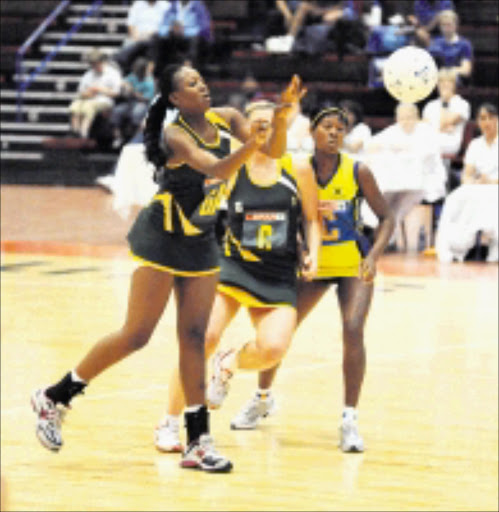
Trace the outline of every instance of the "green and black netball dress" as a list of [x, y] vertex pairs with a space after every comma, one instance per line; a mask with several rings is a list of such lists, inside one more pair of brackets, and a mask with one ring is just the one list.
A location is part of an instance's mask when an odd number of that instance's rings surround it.
[[233, 297], [246, 307], [296, 306], [297, 252], [297, 231], [298, 219], [301, 209], [298, 195], [296, 175], [292, 167], [291, 156], [285, 155], [279, 161], [280, 173], [275, 183], [265, 186], [253, 182], [245, 165], [240, 170], [228, 200], [228, 225], [224, 243], [220, 277], [219, 291]]
[[[214, 227], [220, 202], [226, 193], [226, 182], [208, 177], [185, 164], [180, 164], [172, 167], [166, 167], [163, 179], [159, 186], [159, 192], [153, 198], [150, 204], [140, 212], [128, 235], [131, 252], [134, 258], [144, 264], [179, 275], [203, 275], [219, 271], [219, 252], [214, 233]], [[222, 159], [230, 153], [231, 145], [230, 127], [222, 118], [212, 111], [207, 111], [206, 119], [217, 128], [217, 140], [212, 144], [206, 143], [180, 116], [173, 123], [185, 130], [196, 142], [202, 148]]]

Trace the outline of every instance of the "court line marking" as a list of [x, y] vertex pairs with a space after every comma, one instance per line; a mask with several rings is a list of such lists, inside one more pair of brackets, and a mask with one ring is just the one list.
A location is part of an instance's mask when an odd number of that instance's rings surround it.
[[[379, 362], [404, 359], [416, 356], [421, 356], [435, 354], [455, 349], [478, 348], [482, 348], [496, 346], [492, 344], [478, 343], [474, 344], [446, 345], [434, 350], [421, 350], [404, 353], [399, 353], [374, 356], [369, 359]], [[86, 397], [86, 401], [95, 401], [114, 397], [148, 393], [155, 390], [168, 390], [168, 384], [156, 384], [144, 388], [123, 390], [99, 394], [99, 395]], [[278, 374], [288, 374], [301, 371], [306, 371], [338, 364], [338, 360], [331, 360], [322, 362], [280, 369]], [[26, 405], [14, 406], [0, 411], [2, 416], [18, 413], [29, 409], [29, 401]], [[244, 379], [254, 378], [255, 372], [239, 373], [238, 379]], [[496, 379], [497, 376], [484, 376], [480, 375], [481, 378], [490, 379]]]

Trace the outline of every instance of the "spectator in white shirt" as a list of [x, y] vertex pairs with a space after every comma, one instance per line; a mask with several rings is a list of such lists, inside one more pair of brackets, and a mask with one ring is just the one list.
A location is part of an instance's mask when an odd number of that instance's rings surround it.
[[[396, 109], [396, 123], [388, 127], [372, 137], [366, 148], [366, 156], [367, 162], [396, 219], [396, 226], [392, 241], [396, 240], [401, 223], [409, 212], [424, 199], [429, 202], [437, 201], [445, 195], [446, 174], [437, 142], [437, 132], [425, 122], [420, 121], [418, 107], [413, 104], [399, 104]], [[363, 205], [363, 214], [366, 225], [376, 227], [374, 216], [367, 207]]]
[[441, 155], [450, 157], [458, 153], [461, 146], [465, 126], [470, 117], [470, 104], [458, 94], [456, 93], [457, 77], [455, 71], [449, 68], [442, 68], [439, 73], [438, 84], [439, 98], [431, 101], [427, 103], [423, 110], [423, 119], [432, 125], [439, 133], [439, 143]]
[[153, 37], [157, 34], [165, 12], [170, 6], [170, 2], [165, 0], [135, 0], [131, 6], [127, 18], [128, 35], [123, 44], [123, 48], [115, 54], [114, 59], [120, 66], [125, 75], [129, 72], [132, 64], [138, 56], [145, 56], [149, 61], [153, 61], [153, 52], [152, 45]]
[[483, 104], [478, 111], [477, 121], [482, 135], [472, 140], [469, 145], [464, 160], [464, 169], [462, 177], [462, 185], [449, 194], [444, 204], [438, 231], [436, 247], [439, 260], [443, 262], [449, 262], [453, 260], [462, 261], [474, 244], [479, 230], [489, 239], [489, 251], [487, 259], [490, 262], [497, 262], [499, 258], [499, 211], [498, 188], [499, 178], [498, 161], [499, 157], [498, 146], [498, 115], [497, 108], [490, 104]]
[[364, 161], [365, 153], [365, 149], [372, 136], [371, 128], [363, 122], [363, 111], [362, 107], [359, 103], [349, 100], [342, 100], [339, 105], [347, 114], [348, 122], [347, 132], [343, 141], [343, 147], [346, 153], [353, 157], [355, 160]]
[[496, 107], [490, 104], [486, 103], [479, 108], [478, 115], [478, 123], [482, 136], [476, 138], [470, 142], [464, 160], [465, 166], [462, 178], [462, 184], [498, 184], [498, 113]]
[[81, 78], [78, 88], [78, 96], [71, 104], [69, 108], [71, 115], [71, 128], [74, 133], [86, 138], [88, 135], [91, 125], [96, 115], [100, 112], [111, 109], [114, 104], [114, 100], [120, 93], [122, 81], [122, 77], [120, 72], [114, 65], [107, 63], [107, 56], [98, 49], [92, 49], [86, 58], [92, 67]]

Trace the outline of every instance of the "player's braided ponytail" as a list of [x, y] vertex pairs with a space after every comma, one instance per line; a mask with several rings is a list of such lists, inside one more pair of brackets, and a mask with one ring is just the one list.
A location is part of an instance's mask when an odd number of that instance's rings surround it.
[[162, 149], [160, 143], [163, 123], [167, 109], [171, 109], [175, 108], [169, 99], [170, 94], [175, 91], [176, 87], [175, 80], [175, 75], [182, 65], [178, 64], [174, 64], [166, 67], [161, 76], [159, 86], [160, 92], [153, 100], [149, 108], [146, 119], [144, 131], [144, 141], [147, 159], [157, 168], [161, 169], [165, 164], [168, 158], [168, 149], [165, 144], [166, 150]]

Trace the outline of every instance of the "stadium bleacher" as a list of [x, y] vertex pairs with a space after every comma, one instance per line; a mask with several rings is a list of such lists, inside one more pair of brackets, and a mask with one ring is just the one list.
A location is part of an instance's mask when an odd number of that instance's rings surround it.
[[[97, 46], [111, 53], [121, 46], [126, 33], [126, 18], [131, 0], [105, 0], [97, 14], [86, 19], [81, 28], [37, 77], [23, 95], [23, 120], [17, 122], [17, 84], [20, 78], [15, 72], [15, 51], [60, 2], [47, 0], [27, 3], [14, 0], [2, 0], [0, 21], [2, 58], [0, 69], [1, 99], [0, 103], [2, 183], [22, 183], [80, 185], [93, 183], [95, 176], [109, 172], [116, 158], [117, 154], [97, 152], [91, 145], [75, 148], [69, 142], [61, 146], [47, 143], [47, 139], [64, 138], [69, 130], [69, 104], [74, 96], [79, 79], [87, 66], [81, 58], [89, 48]], [[311, 59], [302, 59], [294, 55], [271, 54], [254, 49], [255, 37], [248, 28], [248, 11], [251, 7], [246, 0], [206, 0], [212, 16], [216, 42], [230, 48], [230, 58], [214, 65], [207, 76], [214, 104], [224, 103], [229, 95], [239, 89], [241, 81], [249, 71], [259, 80], [261, 91], [270, 94], [279, 91], [294, 72], [300, 74], [310, 90], [320, 98], [327, 97], [335, 101], [348, 98], [362, 102], [367, 120], [375, 132], [392, 122], [395, 102], [385, 90], [367, 88], [368, 55], [347, 55], [340, 63], [334, 53]], [[460, 0], [455, 5], [462, 21], [460, 32], [472, 41], [476, 56], [472, 83], [460, 92], [471, 103], [473, 110], [484, 101], [498, 102], [498, 53], [499, 3], [495, 0], [480, 0], [480, 10], [472, 0]], [[34, 69], [90, 6], [91, 0], [75, 0], [51, 25], [27, 54], [24, 61], [25, 75]]]

